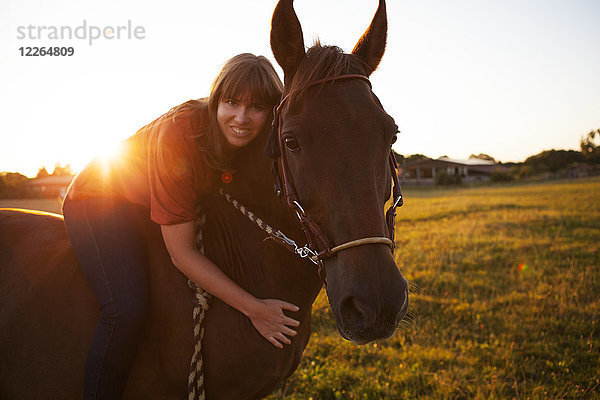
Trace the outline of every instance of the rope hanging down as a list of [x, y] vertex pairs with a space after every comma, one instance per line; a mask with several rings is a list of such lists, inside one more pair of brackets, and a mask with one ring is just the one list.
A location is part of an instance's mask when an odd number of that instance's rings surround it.
[[[194, 292], [194, 308], [193, 313], [194, 331], [194, 349], [190, 365], [190, 369], [188, 381], [188, 400], [205, 400], [202, 348], [202, 341], [205, 331], [204, 320], [206, 313], [209, 308], [212, 296], [202, 288], [192, 281], [188, 279], [188, 285]], [[206, 220], [206, 215], [200, 211], [196, 224], [195, 234], [196, 238], [196, 248], [204, 255], [203, 231]]]
[[[192, 281], [188, 279], [188, 285], [194, 292], [194, 308], [193, 312], [194, 334], [194, 349], [190, 365], [190, 369], [188, 381], [188, 400], [205, 400], [202, 348], [202, 340], [205, 332], [204, 319], [209, 308], [212, 297], [209, 293]], [[284, 245], [290, 246], [290, 243], [285, 243], [285, 239], [294, 243], [279, 231], [275, 230], [240, 204], [220, 188], [218, 193], [238, 210], [270, 235], [281, 240]], [[198, 206], [197, 212], [200, 216], [196, 221], [195, 235], [196, 241], [196, 248], [204, 255], [204, 250], [203, 231], [206, 220], [206, 216]]]

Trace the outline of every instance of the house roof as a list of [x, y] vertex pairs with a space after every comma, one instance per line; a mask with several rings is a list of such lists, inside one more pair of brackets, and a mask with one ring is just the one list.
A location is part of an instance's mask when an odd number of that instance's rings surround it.
[[410, 170], [420, 168], [435, 168], [460, 167], [467, 167], [471, 171], [477, 171], [481, 173], [491, 173], [495, 171], [502, 171], [507, 172], [509, 168], [495, 163], [494, 161], [478, 159], [461, 160], [451, 159], [447, 157], [443, 157], [438, 159], [423, 159], [411, 162], [408, 162], [401, 167], [406, 170]]
[[497, 164], [493, 161], [479, 159], [459, 160], [455, 159], [451, 159], [447, 157], [443, 157], [438, 159], [423, 159], [406, 163], [406, 168], [421, 166], [423, 165], [439, 167], [448, 166], [482, 166], [489, 167]]
[[475, 158], [468, 159], [466, 160], [452, 159], [448, 157], [442, 157], [438, 159], [438, 160], [451, 162], [456, 164], [460, 164], [473, 166], [490, 165], [496, 165], [495, 161]]

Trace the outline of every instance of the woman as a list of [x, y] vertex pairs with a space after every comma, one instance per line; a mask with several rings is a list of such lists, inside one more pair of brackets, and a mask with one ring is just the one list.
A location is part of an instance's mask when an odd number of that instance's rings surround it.
[[144, 236], [141, 227], [147, 218], [160, 225], [165, 244], [175, 266], [197, 284], [247, 316], [261, 335], [279, 349], [289, 343], [299, 322], [285, 315], [283, 310], [298, 311], [298, 306], [274, 299], [257, 299], [228, 278], [218, 267], [194, 248], [195, 209], [200, 197], [211, 189], [215, 180], [226, 168], [228, 161], [254, 139], [269, 129], [272, 109], [281, 97], [282, 83], [267, 58], [242, 53], [226, 62], [213, 84], [209, 98], [187, 102], [176, 107], [143, 128], [123, 143], [123, 150], [117, 159], [110, 161], [94, 160], [73, 181], [66, 196], [63, 211], [69, 238], [83, 270], [99, 302], [101, 316], [86, 360], [85, 399], [121, 399], [146, 316], [149, 302], [148, 276]]

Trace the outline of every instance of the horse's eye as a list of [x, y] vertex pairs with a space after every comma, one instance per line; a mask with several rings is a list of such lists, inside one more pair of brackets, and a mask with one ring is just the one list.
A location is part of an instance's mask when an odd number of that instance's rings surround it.
[[397, 127], [392, 138], [391, 145], [392, 145], [397, 141], [397, 137], [400, 132], [400, 131]]
[[298, 142], [295, 138], [291, 137], [289, 137], [284, 139], [285, 147], [286, 145], [287, 149], [293, 152], [297, 152], [300, 150], [300, 146]]

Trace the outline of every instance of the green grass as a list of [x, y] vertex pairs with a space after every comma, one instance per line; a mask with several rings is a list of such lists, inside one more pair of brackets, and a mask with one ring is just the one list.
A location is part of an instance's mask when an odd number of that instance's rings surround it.
[[364, 346], [357, 346], [340, 339], [323, 292], [315, 303], [313, 335], [300, 366], [283, 388], [268, 399], [600, 399], [600, 383], [600, 179], [578, 181], [495, 187], [405, 191], [405, 206], [398, 211], [396, 259], [403, 273], [412, 284], [410, 316], [392, 339]]
[[[600, 179], [568, 182], [474, 188], [405, 190], [405, 206], [398, 210], [396, 259], [403, 273], [412, 283], [410, 316], [392, 339], [364, 346], [357, 346], [341, 340], [323, 292], [313, 308], [313, 335], [300, 366], [283, 388], [269, 399], [539, 399], [600, 399], [600, 224]], [[0, 200], [0, 207], [22, 207], [61, 212], [58, 200]]]

